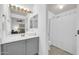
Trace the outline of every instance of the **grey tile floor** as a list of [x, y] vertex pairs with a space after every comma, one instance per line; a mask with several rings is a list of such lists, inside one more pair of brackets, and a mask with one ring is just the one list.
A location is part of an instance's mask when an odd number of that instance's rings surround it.
[[50, 46], [49, 55], [73, 55], [71, 54], [70, 53], [63, 50], [59, 48], [52, 45]]

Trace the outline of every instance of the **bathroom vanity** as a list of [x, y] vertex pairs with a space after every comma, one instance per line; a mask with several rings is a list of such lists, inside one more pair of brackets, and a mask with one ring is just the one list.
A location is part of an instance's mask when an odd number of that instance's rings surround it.
[[5, 55], [34, 55], [38, 54], [39, 50], [39, 46], [38, 41], [39, 43], [39, 38], [37, 37], [33, 38], [27, 40], [25, 39], [26, 40], [21, 40], [9, 43], [4, 44], [0, 45], [3, 47], [1, 47], [1, 51], [2, 53], [0, 54]]
[[9, 5], [7, 4], [5, 5], [6, 4], [2, 5], [2, 11], [3, 9], [1, 17], [2, 21], [1, 25], [2, 23], [2, 37], [0, 47], [0, 51], [2, 55], [32, 55], [40, 53], [39, 52], [39, 42], [38, 27], [38, 14], [37, 13], [33, 13], [28, 7], [29, 10], [27, 10], [27, 8], [23, 6], [19, 5]]

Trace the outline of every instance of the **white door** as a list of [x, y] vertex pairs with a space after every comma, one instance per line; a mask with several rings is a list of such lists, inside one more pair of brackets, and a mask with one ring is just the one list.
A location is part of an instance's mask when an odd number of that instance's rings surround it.
[[53, 18], [49, 21], [51, 22], [50, 25], [50, 39], [53, 45], [62, 49], [72, 54], [76, 54], [76, 30], [75, 25], [76, 25], [75, 21], [76, 23], [75, 18], [75, 14], [72, 13], [71, 15], [61, 16], [58, 18], [54, 18], [53, 20]]

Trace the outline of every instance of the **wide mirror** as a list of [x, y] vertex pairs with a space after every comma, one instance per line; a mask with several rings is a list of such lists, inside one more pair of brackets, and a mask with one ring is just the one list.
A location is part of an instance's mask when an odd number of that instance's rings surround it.
[[11, 34], [16, 34], [21, 33], [25, 33], [25, 19], [20, 19], [22, 18], [18, 19], [20, 18], [13, 18], [12, 16], [11, 21], [11, 26], [12, 24], [11, 29], [12, 29]]

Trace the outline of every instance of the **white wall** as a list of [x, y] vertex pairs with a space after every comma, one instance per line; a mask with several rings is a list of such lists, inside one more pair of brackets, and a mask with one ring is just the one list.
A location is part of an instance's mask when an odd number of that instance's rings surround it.
[[50, 24], [52, 19], [52, 21], [54, 20], [52, 18], [55, 16], [52, 12], [48, 11], [48, 29], [47, 27], [48, 31], [48, 42], [49, 48], [50, 50], [50, 46], [52, 43], [52, 41], [51, 43], [52, 39], [50, 39], [50, 29], [51, 31], [50, 25], [52, 24]]
[[[49, 39], [53, 42], [51, 43], [56, 46], [69, 52], [73, 54], [75, 54], [76, 50], [75, 51], [76, 47], [74, 47], [75, 37], [74, 39], [75, 31], [74, 33], [75, 28], [74, 30], [75, 26], [74, 28], [75, 24], [75, 18], [76, 14], [75, 10], [70, 10], [72, 11], [65, 12], [61, 14], [57, 15], [51, 19], [51, 22], [50, 29], [51, 27], [50, 32], [50, 38], [52, 39]], [[74, 42], [71, 41], [72, 39], [73, 41]], [[72, 45], [71, 46], [71, 44], [72, 44]]]
[[[0, 56], [1, 54], [1, 49], [2, 37], [2, 20], [1, 15], [2, 17], [2, 12], [1, 12], [0, 13]], [[0, 8], [1, 8], [2, 8], [2, 4], [1, 3]], [[0, 10], [1, 11], [3, 10], [1, 9]]]
[[46, 27], [47, 29], [47, 24], [46, 24], [48, 19], [47, 16], [47, 12], [46, 5], [42, 4], [43, 5], [39, 4], [38, 7], [38, 25], [39, 37], [39, 54], [42, 55], [47, 55], [48, 53], [48, 41], [47, 32]]
[[[1, 23], [2, 25], [1, 19], [2, 21], [1, 16], [1, 12], [0, 13], [0, 42], [1, 44], [2, 34], [1, 36], [2, 30], [2, 26]], [[0, 5], [0, 8], [3, 6], [1, 5]], [[0, 10], [1, 11], [3, 10], [1, 8]]]
[[[77, 5], [77, 17], [76, 15], [77, 23], [76, 30], [79, 30], [79, 5]], [[77, 35], [77, 55], [79, 55], [79, 35]]]

